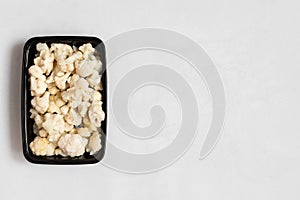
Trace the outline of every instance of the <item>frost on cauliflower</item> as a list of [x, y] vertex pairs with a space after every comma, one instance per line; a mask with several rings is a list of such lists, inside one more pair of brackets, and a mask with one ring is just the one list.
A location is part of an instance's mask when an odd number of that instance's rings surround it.
[[95, 56], [95, 50], [90, 43], [82, 45], [78, 48], [65, 44], [55, 43], [49, 48], [46, 43], [39, 43], [36, 47], [38, 53], [33, 65], [28, 69], [31, 94], [33, 98], [31, 101], [32, 106], [30, 118], [34, 121], [33, 128], [33, 132], [37, 135], [33, 142], [30, 143], [30, 148], [35, 155], [48, 156], [56, 155], [73, 157], [82, 155], [85, 151], [91, 154], [98, 152], [101, 148], [101, 144], [100, 135], [98, 129], [106, 116], [102, 109], [102, 96], [100, 92], [102, 90], [101, 77], [102, 64], [99, 58]]

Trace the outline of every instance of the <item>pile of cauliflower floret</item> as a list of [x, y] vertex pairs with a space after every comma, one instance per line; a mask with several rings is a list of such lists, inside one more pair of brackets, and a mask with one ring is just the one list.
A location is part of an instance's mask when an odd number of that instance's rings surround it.
[[30, 148], [35, 155], [46, 156], [58, 155], [75, 157], [82, 155], [86, 152], [94, 154], [101, 149], [101, 141], [98, 129], [106, 116], [102, 109], [102, 96], [100, 92], [102, 90], [101, 77], [100, 73], [102, 66], [100, 59], [95, 56], [95, 49], [88, 43], [81, 46], [77, 49], [66, 44], [52, 43], [50, 49], [46, 43], [39, 43], [36, 47], [38, 52], [37, 56], [34, 60], [34, 65], [29, 68], [31, 97], [33, 97], [31, 101], [32, 107], [30, 110], [31, 117], [34, 121], [33, 131], [37, 135], [34, 140], [30, 143]]

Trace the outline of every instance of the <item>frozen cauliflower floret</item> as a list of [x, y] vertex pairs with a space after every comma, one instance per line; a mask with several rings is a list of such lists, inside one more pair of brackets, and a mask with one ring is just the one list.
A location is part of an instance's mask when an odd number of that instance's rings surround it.
[[48, 137], [49, 141], [54, 142], [56, 142], [59, 138], [62, 132], [63, 134], [65, 127], [65, 122], [62, 115], [58, 114], [52, 114], [48, 113], [46, 114], [45, 115], [45, 121], [42, 125], [44, 129], [48, 132], [49, 136]]
[[101, 80], [101, 75], [98, 75], [100, 74], [96, 71], [92, 71], [94, 72], [87, 78], [87, 80], [91, 87], [95, 88], [98, 84], [99, 86], [99, 84]]
[[101, 147], [101, 142], [100, 135], [97, 131], [93, 132], [86, 147], [86, 151], [89, 152], [90, 152], [91, 155], [94, 154], [100, 150], [102, 146]]
[[46, 138], [42, 138], [38, 136], [33, 140], [34, 141], [30, 143], [30, 147], [32, 151], [35, 155], [47, 156], [51, 156], [54, 155], [55, 147], [55, 145], [49, 142]]
[[79, 49], [83, 54], [84, 58], [86, 59], [93, 55], [95, 51], [95, 50], [90, 43], [86, 43], [88, 44], [85, 44], [79, 47]]
[[102, 96], [100, 92], [98, 91], [93, 91], [92, 97], [92, 101], [95, 102], [100, 102], [102, 100]]
[[45, 81], [46, 79], [47, 78], [43, 75], [42, 74], [39, 78], [31, 76], [30, 79], [30, 84], [31, 94], [34, 96], [39, 96], [43, 94], [46, 90], [47, 89], [47, 85]]
[[80, 115], [80, 116], [84, 117], [86, 114], [90, 105], [90, 103], [88, 102], [82, 102], [78, 107], [78, 111]]
[[85, 151], [85, 145], [83, 139], [80, 135], [76, 134], [66, 134], [62, 136], [61, 136], [58, 142], [58, 145], [59, 147], [62, 151], [65, 154], [72, 157], [83, 155], [83, 154]]
[[28, 70], [29, 74], [34, 77], [38, 78], [42, 76], [43, 76], [43, 72], [41, 68], [38, 66], [35, 65], [31, 66]]
[[87, 128], [78, 128], [77, 130], [78, 134], [82, 136], [83, 137], [90, 137], [91, 133], [91, 130]]
[[55, 55], [51, 53], [46, 43], [38, 43], [37, 46], [37, 51], [39, 52], [39, 56], [36, 58], [34, 60], [35, 65], [38, 65], [46, 75], [49, 75], [51, 72], [53, 68], [54, 56]]
[[35, 110], [42, 114], [46, 112], [49, 106], [49, 100], [50, 94], [49, 92], [45, 92], [43, 96], [39, 97], [38, 96], [33, 98], [31, 102], [32, 105]]
[[43, 125], [44, 120], [43, 116], [39, 115], [37, 115], [36, 117], [35, 115], [34, 121], [38, 128], [42, 128], [42, 123]]
[[98, 103], [93, 103], [90, 107], [88, 113], [89, 118], [91, 123], [97, 127], [100, 127], [101, 125], [101, 120], [102, 122], [105, 118], [105, 114], [103, 110], [102, 109], [102, 102], [96, 102]]
[[82, 121], [82, 117], [80, 115], [77, 111], [71, 108], [67, 114], [65, 116], [65, 120], [70, 124], [72, 124], [76, 126], [80, 125]]
[[80, 104], [82, 101], [82, 91], [80, 90], [76, 90], [76, 88], [74, 87], [68, 89], [66, 89], [68, 90], [61, 93], [62, 98], [65, 102], [69, 102], [70, 107], [75, 108], [77, 108]]
[[53, 79], [55, 79], [56, 86], [60, 89], [62, 90], [66, 88], [66, 82], [70, 74], [69, 72], [67, 73], [66, 73], [62, 76], [57, 76]]

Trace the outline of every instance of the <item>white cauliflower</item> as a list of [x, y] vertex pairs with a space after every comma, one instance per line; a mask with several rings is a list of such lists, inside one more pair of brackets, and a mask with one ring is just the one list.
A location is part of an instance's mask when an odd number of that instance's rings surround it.
[[43, 76], [43, 72], [41, 68], [38, 66], [35, 65], [31, 66], [28, 70], [29, 74], [34, 77], [38, 78], [42, 76]]
[[50, 94], [49, 92], [45, 92], [43, 96], [39, 97], [38, 96], [33, 98], [31, 102], [32, 105], [34, 109], [40, 113], [40, 114], [44, 114], [47, 110], [49, 106], [49, 100]]
[[47, 131], [49, 135], [48, 137], [49, 141], [54, 142], [56, 142], [64, 131], [65, 127], [65, 122], [62, 115], [58, 114], [52, 114], [49, 113], [45, 114], [45, 120], [43, 124], [42, 123], [43, 128]]
[[98, 91], [93, 91], [92, 96], [92, 101], [95, 102], [100, 102], [102, 100], [102, 96], [100, 92]]
[[99, 133], [95, 131], [96, 132], [93, 132], [86, 147], [86, 151], [91, 153], [90, 154], [92, 155], [99, 151], [101, 148], [102, 147], [101, 144], [100, 134]]
[[103, 110], [102, 109], [102, 102], [96, 102], [98, 103], [93, 103], [90, 107], [88, 113], [89, 118], [91, 123], [97, 127], [100, 127], [101, 125], [101, 120], [102, 122], [105, 118], [105, 114]]
[[100, 74], [96, 71], [92, 71], [94, 72], [87, 78], [87, 80], [91, 87], [95, 88], [96, 87], [101, 87], [99, 86], [101, 79], [101, 75], [98, 75]]
[[47, 156], [51, 156], [54, 155], [55, 147], [55, 145], [54, 144], [49, 142], [46, 138], [42, 138], [38, 136], [30, 143], [30, 148], [35, 155]]
[[87, 59], [94, 54], [95, 50], [90, 43], [86, 43], [88, 44], [85, 44], [79, 47], [79, 49], [83, 54], [84, 58]]
[[54, 56], [54, 54], [50, 52], [50, 51], [46, 43], [38, 43], [37, 46], [37, 51], [39, 52], [39, 56], [38, 57], [34, 59], [34, 64], [40, 67], [45, 74], [48, 75], [50, 74], [53, 68]]
[[45, 81], [46, 79], [47, 78], [43, 75], [41, 75], [41, 76], [37, 78], [38, 77], [31, 76], [30, 79], [30, 87], [32, 96], [39, 96], [45, 93], [46, 89], [47, 89], [47, 85]]
[[61, 150], [62, 150], [63, 154], [65, 154], [72, 157], [83, 155], [83, 154], [85, 151], [85, 146], [83, 138], [80, 135], [76, 134], [66, 134], [62, 136], [61, 136], [58, 142], [58, 145]]

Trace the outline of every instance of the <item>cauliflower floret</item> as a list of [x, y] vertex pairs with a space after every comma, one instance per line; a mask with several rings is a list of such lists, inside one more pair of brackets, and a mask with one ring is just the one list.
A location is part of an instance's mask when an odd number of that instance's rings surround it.
[[41, 95], [46, 92], [47, 86], [46, 81], [45, 83], [46, 77], [43, 75], [42, 74], [39, 78], [31, 76], [30, 79], [30, 87], [32, 96], [37, 96]]
[[71, 46], [66, 44], [58, 43], [55, 43], [51, 44], [51, 46], [50, 51], [52, 52], [53, 51], [55, 55], [55, 59], [59, 59], [58, 60], [62, 58], [64, 59], [68, 57], [66, 56], [71, 56], [73, 54], [73, 50]]
[[62, 98], [65, 102], [69, 102], [70, 107], [75, 108], [79, 106], [82, 101], [82, 90], [76, 90], [76, 88], [74, 87], [68, 89], [66, 89], [68, 90], [61, 93]]
[[45, 121], [42, 125], [44, 129], [48, 132], [49, 136], [48, 137], [49, 141], [54, 142], [56, 142], [64, 131], [65, 127], [65, 122], [62, 115], [58, 114], [52, 114], [48, 113], [46, 114], [45, 115]]
[[37, 125], [38, 128], [42, 128], [42, 123], [43, 125], [44, 120], [43, 116], [39, 115], [35, 116], [34, 120], [36, 125]]
[[75, 110], [71, 108], [68, 113], [69, 114], [65, 115], [65, 120], [70, 124], [72, 124], [76, 126], [80, 125], [82, 121], [82, 118], [79, 113]]
[[34, 64], [39, 66], [46, 75], [49, 75], [51, 72], [53, 68], [54, 54], [51, 53], [46, 43], [38, 43], [37, 46], [37, 50], [39, 53], [39, 57], [35, 58], [34, 60]]
[[38, 66], [35, 65], [31, 66], [28, 70], [29, 74], [34, 77], [38, 78], [42, 76], [43, 76], [43, 72], [41, 68]]
[[[97, 85], [99, 87], [98, 85], [100, 84], [101, 79], [101, 75], [98, 75], [100, 74], [96, 71], [92, 71], [94, 72], [87, 78], [87, 80], [91, 87], [93, 87], [95, 90]], [[96, 88], [99, 89], [101, 88]]]
[[47, 156], [51, 156], [54, 155], [55, 145], [49, 142], [46, 138], [42, 138], [38, 136], [30, 143], [30, 147], [32, 151], [35, 155]]
[[76, 134], [66, 134], [62, 136], [61, 136], [58, 142], [58, 145], [60, 149], [61, 149], [63, 153], [72, 157], [83, 155], [83, 154], [85, 151], [85, 147], [83, 139], [80, 135]]
[[69, 72], [67, 73], [66, 73], [62, 76], [57, 76], [54, 78], [56, 85], [59, 89], [63, 89], [62, 90], [66, 88], [66, 82], [70, 74]]
[[82, 102], [78, 107], [79, 114], [83, 117], [85, 116], [87, 112], [90, 105], [90, 103], [88, 102]]
[[92, 101], [95, 102], [100, 102], [102, 100], [102, 96], [100, 92], [98, 91], [93, 91], [92, 97]]
[[96, 132], [93, 132], [86, 147], [86, 151], [91, 153], [90, 154], [92, 155], [99, 151], [101, 148], [102, 147], [101, 144], [100, 134], [99, 133], [95, 131]]
[[103, 110], [102, 109], [102, 102], [96, 102], [98, 103], [93, 103], [89, 109], [88, 114], [89, 118], [91, 123], [97, 127], [100, 127], [101, 125], [101, 120], [102, 122], [105, 118], [105, 114]]
[[78, 134], [82, 136], [83, 137], [90, 137], [91, 133], [91, 130], [87, 128], [78, 128], [77, 130]]
[[37, 96], [32, 99], [31, 103], [34, 109], [38, 112], [42, 114], [46, 112], [49, 106], [49, 100], [50, 94], [49, 92], [45, 92], [43, 96], [39, 97]]
[[90, 43], [86, 43], [88, 44], [85, 44], [79, 47], [79, 49], [83, 54], [84, 58], [86, 59], [92, 55], [94, 54], [95, 50]]

